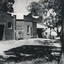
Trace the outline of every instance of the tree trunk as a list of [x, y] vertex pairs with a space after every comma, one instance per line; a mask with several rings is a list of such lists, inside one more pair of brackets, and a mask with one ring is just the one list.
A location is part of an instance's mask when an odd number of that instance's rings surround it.
[[64, 64], [64, 0], [60, 0], [62, 1], [62, 35], [60, 39], [61, 39], [62, 47], [61, 53], [63, 53], [61, 55], [60, 64]]
[[61, 45], [62, 43], [61, 47], [62, 45], [61, 51], [61, 55], [60, 64], [64, 64], [64, 18], [63, 20], [62, 31], [62, 35], [60, 41], [61, 39]]
[[63, 52], [61, 56], [60, 63], [58, 64], [64, 64], [64, 54]]

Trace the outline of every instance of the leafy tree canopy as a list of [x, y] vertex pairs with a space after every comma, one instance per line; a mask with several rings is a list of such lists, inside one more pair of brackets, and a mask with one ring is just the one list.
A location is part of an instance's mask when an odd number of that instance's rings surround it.
[[37, 16], [41, 15], [39, 14], [42, 13], [44, 6], [42, 7], [39, 3], [35, 2], [34, 2], [30, 3], [30, 4], [27, 8], [28, 11], [32, 13], [32, 15]]
[[13, 9], [13, 5], [15, 2], [15, 0], [2, 0], [1, 3], [2, 3], [1, 6], [2, 6], [2, 10], [4, 10], [6, 12], [13, 12], [14, 10]]
[[[61, 17], [62, 19], [61, 14], [61, 7], [62, 9], [61, 4], [61, 0], [40, 0], [39, 2], [35, 2], [29, 3], [31, 4], [27, 6], [27, 10], [33, 14], [31, 15], [38, 16], [42, 16], [42, 17], [44, 20], [49, 17], [52, 17], [52, 20], [54, 20], [56, 24], [58, 21], [60, 25], [61, 21]], [[52, 9], [52, 13], [51, 11]], [[55, 12], [55, 16], [54, 14]], [[58, 25], [57, 23], [56, 25]], [[44, 17], [45, 17], [45, 18], [44, 19]]]
[[41, 16], [42, 18], [42, 23], [45, 23], [46, 21], [46, 25], [50, 25], [51, 26], [52, 24], [53, 28], [56, 27], [58, 27], [60, 25], [61, 27], [62, 21], [61, 8], [62, 8], [61, 4], [61, 0], [39, 0], [39, 2], [35, 2], [29, 3], [31, 4], [27, 6], [27, 10], [33, 14], [31, 15], [37, 16]]

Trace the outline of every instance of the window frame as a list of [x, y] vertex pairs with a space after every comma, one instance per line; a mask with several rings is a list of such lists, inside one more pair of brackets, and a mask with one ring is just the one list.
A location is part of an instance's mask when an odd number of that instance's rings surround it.
[[30, 35], [30, 27], [31, 26], [27, 25], [27, 35]]
[[[8, 24], [7, 25], [8, 29], [12, 29], [12, 24], [12, 22], [8, 22], [7, 21]], [[11, 25], [9, 27], [9, 23], [10, 23]]]

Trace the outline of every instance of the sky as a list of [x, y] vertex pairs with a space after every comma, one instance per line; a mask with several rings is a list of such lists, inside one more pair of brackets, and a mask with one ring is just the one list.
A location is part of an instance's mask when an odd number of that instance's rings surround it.
[[[14, 10], [14, 14], [17, 15], [18, 20], [19, 19], [23, 19], [23, 15], [28, 15], [29, 12], [26, 7], [32, 2], [34, 1], [37, 2], [40, 0], [15, 0], [15, 2], [13, 6]], [[49, 15], [49, 14], [48, 13], [48, 15]]]
[[15, 0], [15, 2], [13, 6], [14, 10], [13, 16], [14, 15], [16, 15], [16, 18], [19, 19], [23, 19], [23, 15], [28, 15], [29, 12], [26, 8], [30, 3], [34, 1], [37, 2], [40, 0]]
[[14, 12], [17, 13], [28, 13], [27, 9], [26, 8], [30, 3], [34, 1], [37, 2], [40, 0], [15, 0], [14, 7], [13, 5], [14, 9]]

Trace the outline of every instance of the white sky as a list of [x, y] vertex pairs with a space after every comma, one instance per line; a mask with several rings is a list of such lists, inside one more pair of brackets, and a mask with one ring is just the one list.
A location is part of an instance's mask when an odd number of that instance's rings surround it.
[[25, 8], [33, 1], [39, 2], [38, 1], [40, 0], [15, 0], [14, 7], [13, 5], [14, 9], [14, 12], [17, 13], [28, 13], [27, 9]]
[[[34, 1], [37, 2], [40, 0], [15, 0], [15, 2], [13, 6], [14, 10], [14, 14], [16, 14], [18, 19], [21, 19], [19, 18], [23, 19], [23, 15], [27, 15], [29, 12], [26, 8], [30, 3]], [[49, 14], [48, 13], [48, 15], [49, 15]]]
[[30, 3], [34, 1], [37, 2], [40, 0], [15, 0], [15, 2], [13, 6], [14, 10], [13, 16], [14, 15], [16, 15], [16, 18], [19, 19], [23, 19], [23, 15], [27, 15], [29, 12], [26, 8]]

